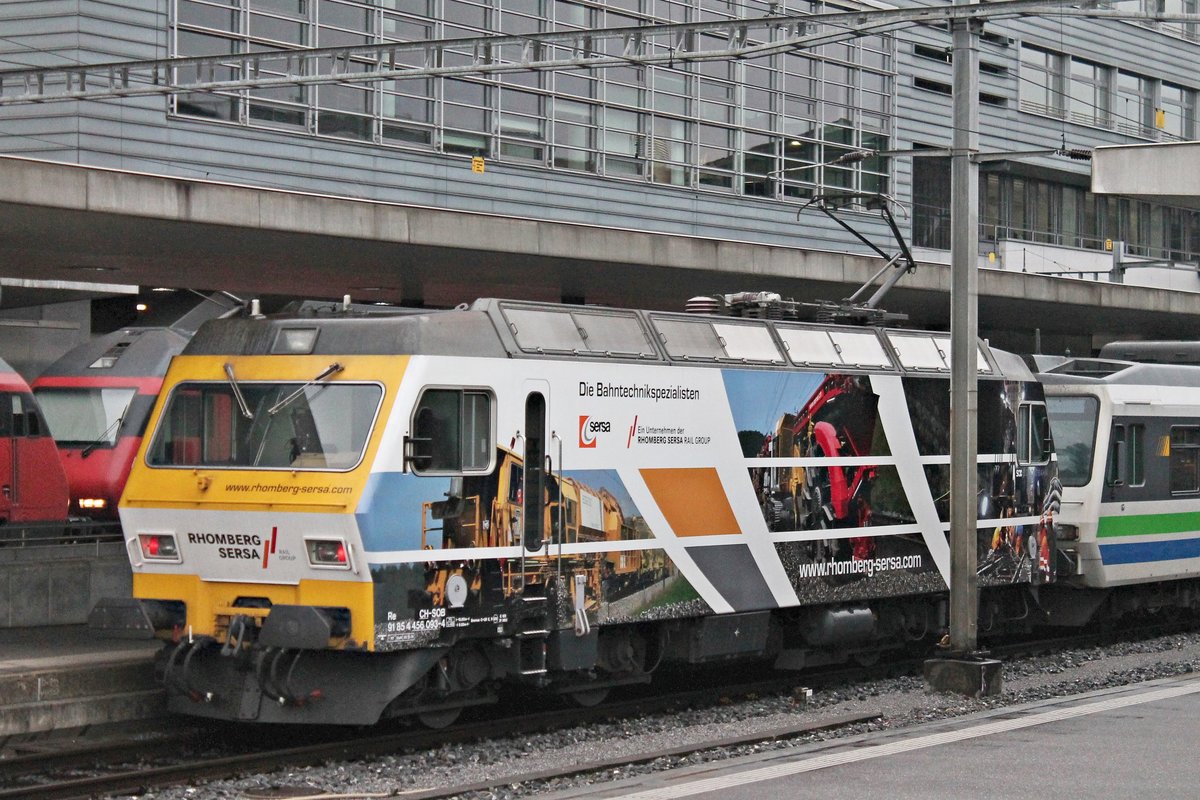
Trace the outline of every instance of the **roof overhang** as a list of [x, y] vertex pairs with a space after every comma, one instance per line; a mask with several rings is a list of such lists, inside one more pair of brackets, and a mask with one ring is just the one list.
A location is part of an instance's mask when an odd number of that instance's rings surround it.
[[1099, 194], [1118, 194], [1187, 208], [1200, 209], [1200, 141], [1098, 147], [1093, 150], [1092, 167], [1092, 192]]
[[[333, 298], [349, 294], [356, 301], [418, 302], [443, 308], [484, 296], [542, 300], [578, 298], [591, 303], [677, 310], [694, 294], [768, 290], [801, 300], [846, 298], [880, 268], [879, 258], [810, 249], [337, 197], [2, 156], [0, 160], [0, 263], [6, 276], [17, 280], [72, 283], [95, 279], [122, 286], [204, 287], [248, 296], [281, 294]], [[1200, 326], [1200, 306], [1194, 294], [987, 269], [980, 271], [980, 329], [985, 332], [1003, 330], [1071, 334], [1101, 332], [1175, 338]], [[888, 309], [907, 313], [915, 325], [945, 328], [949, 320], [949, 267], [927, 263], [900, 283], [887, 300]]]

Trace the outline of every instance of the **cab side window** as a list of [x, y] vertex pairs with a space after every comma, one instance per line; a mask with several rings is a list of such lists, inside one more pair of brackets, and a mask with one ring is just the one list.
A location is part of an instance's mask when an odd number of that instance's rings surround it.
[[1145, 485], [1145, 455], [1144, 450], [1145, 426], [1141, 424], [1114, 424], [1110, 438], [1110, 444], [1105, 477], [1106, 486], [1117, 486], [1140, 487]]
[[9, 401], [5, 405], [5, 410], [11, 410], [9, 421], [11, 426], [9, 435], [28, 437], [38, 437], [43, 435], [44, 426], [31, 394], [10, 394]]
[[1145, 455], [1144, 451], [1145, 431], [1145, 426], [1141, 424], [1128, 425], [1126, 455], [1126, 472], [1128, 484], [1133, 487], [1145, 486]]
[[417, 404], [413, 419], [408, 459], [416, 473], [483, 473], [489, 471], [495, 447], [495, 437], [493, 431], [493, 399], [490, 393], [479, 390], [455, 389], [429, 389], [423, 392]]
[[13, 411], [13, 405], [16, 400], [16, 396], [10, 393], [0, 393], [0, 437], [10, 437], [14, 435], [14, 431], [13, 424], [14, 420]]
[[1200, 427], [1190, 426], [1172, 427], [1170, 434], [1170, 487], [1173, 494], [1200, 492]]
[[1018, 414], [1017, 454], [1019, 464], [1044, 464], [1048, 462], [1052, 445], [1048, 418], [1045, 405], [1040, 403], [1027, 403], [1020, 406]]

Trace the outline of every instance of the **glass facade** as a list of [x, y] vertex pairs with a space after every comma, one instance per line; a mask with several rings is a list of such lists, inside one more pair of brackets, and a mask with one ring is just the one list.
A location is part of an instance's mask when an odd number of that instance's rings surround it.
[[[1138, 256], [1200, 263], [1200, 212], [1114, 196], [1096, 195], [1081, 186], [1013, 174], [992, 172], [980, 174], [980, 241], [1018, 240], [1078, 249], [1103, 250], [1107, 239], [1125, 241], [1127, 252]], [[918, 158], [914, 167], [913, 242], [918, 246], [950, 250], [949, 160], [945, 158]]]
[[[1125, 198], [1095, 195], [1066, 175], [1058, 180], [1031, 167], [980, 174], [980, 243], [1002, 240], [1017, 240], [1077, 249], [1103, 250], [1106, 240], [1124, 241], [1130, 254], [1152, 258], [1200, 262], [1200, 213], [1187, 209]], [[1169, 141], [1189, 140], [1198, 134], [1197, 89], [1022, 42], [1019, 48], [1019, 106], [1022, 111], [1088, 127], [1109, 130], [1143, 139]], [[947, 251], [950, 247], [950, 164], [944, 157], [913, 158], [913, 244]]]
[[1106, 126], [1110, 122], [1109, 106], [1111, 70], [1104, 66], [1073, 58], [1070, 61], [1069, 94], [1069, 114], [1072, 121], [1087, 125]]
[[[171, 111], [181, 117], [433, 154], [485, 158], [494, 162], [714, 193], [801, 203], [820, 193], [893, 192], [912, 203], [912, 241], [919, 246], [949, 249], [949, 181], [944, 159], [911, 158], [911, 198], [905, 198], [907, 186], [893, 187], [892, 164], [883, 156], [834, 163], [849, 153], [911, 146], [895, 121], [898, 78], [896, 40], [881, 35], [743, 59], [620, 65], [594, 69], [552, 69], [331, 83], [210, 93], [177, 93]], [[518, 36], [679, 23], [718, 22], [762, 15], [762, 7], [727, 0], [171, 0], [171, 54], [185, 56], [474, 38], [492, 35]], [[1014, 85], [1020, 111], [1051, 118], [1056, 141], [1070, 123], [1116, 135], [1171, 142], [1197, 136], [1197, 89], [1184, 74], [1172, 80], [1121, 67], [1103, 52], [1082, 58], [1053, 45], [999, 39], [989, 44], [984, 83], [1006, 91], [980, 94], [982, 103], [1000, 107], [1010, 104]], [[1071, 177], [1029, 168], [981, 175], [980, 241], [1014, 239], [1082, 249], [1102, 249], [1106, 239], [1125, 241], [1131, 254], [1200, 262], [1200, 214], [1186, 209], [1091, 195]], [[910, 81], [918, 90], [940, 90], [948, 49], [915, 43], [917, 63]], [[817, 0], [783, 0], [774, 6], [782, 15], [845, 10]], [[437, 49], [442, 67], [470, 66], [480, 60], [469, 45]], [[550, 61], [567, 55], [571, 46], [529, 39]], [[1145, 0], [1161, 11], [1192, 9], [1200, 0]], [[729, 40], [697, 33], [696, 50], [725, 50]], [[646, 53], [669, 55], [670, 38], [648, 36]], [[621, 55], [621, 39], [595, 38], [598, 52]], [[425, 66], [430, 51], [400, 54], [413, 67]], [[339, 70], [367, 71], [371, 63], [347, 58]], [[936, 132], [924, 131], [931, 141], [910, 144], [916, 149], [943, 144]], [[1187, 34], [1186, 26], [1161, 24], [1164, 33]], [[927, 121], [906, 120], [912, 137]], [[220, 77], [243, 78], [232, 63]]]
[[1020, 87], [1021, 109], [1058, 117], [1064, 116], [1064, 71], [1063, 66], [1064, 56], [1035, 47], [1023, 45], [1020, 50]]
[[1020, 110], [1066, 119], [1079, 124], [1108, 129], [1143, 138], [1175, 141], [1191, 139], [1197, 132], [1197, 93], [1195, 89], [1074, 57], [1023, 43], [1020, 49]]
[[[1145, 12], [1152, 15], [1161, 14], [1196, 14], [1200, 8], [1200, 0], [1142, 0], [1141, 5]], [[1194, 40], [1200, 37], [1200, 31], [1195, 22], [1165, 21], [1159, 22], [1144, 23], [1163, 32]]]
[[[893, 137], [894, 42], [890, 36], [872, 36], [806, 50], [731, 61], [705, 61], [654, 66], [629, 65], [592, 70], [523, 71], [482, 77], [435, 77], [175, 95], [172, 108], [177, 115], [311, 135], [489, 159], [711, 191], [799, 201], [825, 191], [887, 192], [891, 166], [884, 156], [845, 165], [830, 165], [838, 156], [857, 149], [887, 150]], [[725, 0], [611, 0], [604, 4], [556, 0], [172, 0], [172, 56], [235, 54], [283, 48], [349, 46], [501, 34], [511, 35], [682, 22], [707, 22], [759, 15], [761, 10]], [[842, 10], [818, 1], [790, 0], [779, 7], [788, 14]], [[470, 55], [445, 50], [445, 63], [470, 63]], [[726, 40], [714, 37], [699, 48], [723, 49]], [[619, 40], [597, 40], [617, 54]], [[346, 70], [367, 70], [351, 58]]]

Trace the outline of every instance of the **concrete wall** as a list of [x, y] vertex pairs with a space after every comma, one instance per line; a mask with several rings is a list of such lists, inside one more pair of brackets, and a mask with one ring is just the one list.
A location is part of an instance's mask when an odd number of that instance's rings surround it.
[[0, 356], [30, 383], [50, 364], [71, 349], [87, 340], [90, 333], [90, 301], [72, 302], [9, 310], [0, 313]]
[[132, 589], [131, 571], [123, 543], [29, 547], [6, 546], [0, 538], [0, 628], [29, 627], [86, 623], [91, 608], [102, 596], [129, 597]]

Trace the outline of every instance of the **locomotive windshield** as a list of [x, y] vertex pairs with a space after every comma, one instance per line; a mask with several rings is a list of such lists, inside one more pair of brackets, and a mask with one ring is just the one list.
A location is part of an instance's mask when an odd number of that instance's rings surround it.
[[1090, 482], [1100, 401], [1093, 397], [1064, 396], [1047, 396], [1045, 401], [1058, 458], [1058, 474], [1063, 486], [1083, 486]]
[[49, 387], [36, 389], [35, 394], [52, 435], [59, 444], [76, 445], [111, 446], [116, 442], [122, 422], [136, 393], [135, 388], [93, 387], [84, 388]]
[[181, 383], [172, 390], [147, 457], [150, 467], [217, 467], [263, 469], [314, 469], [347, 470], [356, 466], [362, 457], [382, 396], [382, 388], [377, 384], [242, 382], [232, 383]]

